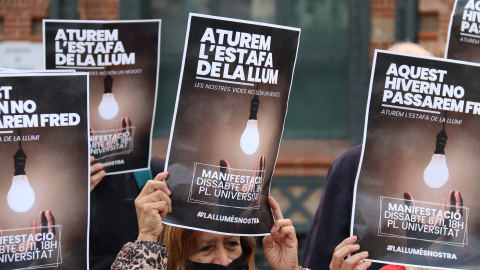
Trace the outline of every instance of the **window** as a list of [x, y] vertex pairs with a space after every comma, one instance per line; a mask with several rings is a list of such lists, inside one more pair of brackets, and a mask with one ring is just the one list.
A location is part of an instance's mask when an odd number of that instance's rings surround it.
[[439, 24], [439, 14], [436, 12], [429, 12], [427, 13], [420, 13], [420, 19], [419, 32], [418, 34], [420, 39], [436, 39], [438, 34]]
[[43, 26], [42, 19], [32, 19], [32, 31], [31, 33], [32, 37], [42, 37], [42, 32]]
[[4, 23], [4, 18], [0, 18], [0, 37], [3, 36], [4, 36], [4, 30], [5, 32], [4, 28], [5, 30]]
[[348, 55], [348, 11], [348, 1], [330, 0], [316, 1], [308, 0], [157, 0], [129, 2], [125, 0], [120, 2], [120, 19], [141, 19], [158, 18], [162, 19], [162, 33], [160, 80], [162, 82], [157, 106], [154, 138], [168, 138], [173, 114], [189, 12], [193, 12], [298, 27], [302, 29], [301, 37], [290, 97], [283, 139], [317, 139], [348, 138]]

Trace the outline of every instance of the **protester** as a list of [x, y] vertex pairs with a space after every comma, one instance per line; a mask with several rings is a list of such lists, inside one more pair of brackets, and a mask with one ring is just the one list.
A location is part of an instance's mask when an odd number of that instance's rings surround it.
[[[173, 227], [166, 229], [163, 243], [157, 242], [164, 228], [161, 220], [172, 211], [172, 203], [169, 196], [171, 193], [165, 181], [168, 175], [167, 171], [156, 176], [154, 180], [148, 182], [138, 197], [135, 201], [140, 232], [136, 241], [125, 245], [118, 255], [111, 269], [115, 270], [120, 269], [255, 269], [254, 258], [254, 237], [227, 235]], [[275, 221], [269, 235], [263, 238], [264, 254], [273, 269], [303, 269], [298, 267], [298, 244], [294, 227], [289, 219], [284, 219], [280, 209], [275, 200], [270, 197], [269, 201]]]
[[[338, 266], [343, 264], [344, 258], [338, 255], [336, 263], [333, 256], [338, 244], [349, 247], [346, 248], [351, 251], [344, 254], [348, 255], [361, 249], [357, 246], [353, 247], [355, 242], [351, 242], [353, 238], [349, 238], [350, 234], [351, 214], [352, 208], [354, 187], [362, 148], [361, 146], [357, 146], [348, 150], [332, 162], [326, 177], [322, 196], [313, 220], [306, 239], [303, 265], [312, 269], [324, 270], [329, 268], [332, 262], [335, 267], [330, 269], [354, 269], [359, 270], [367, 264], [360, 263], [363, 258], [352, 256], [353, 260], [344, 260], [351, 265]], [[392, 46], [387, 50], [395, 52], [425, 56], [433, 56], [425, 48], [417, 44], [409, 42], [400, 42]], [[373, 263], [368, 269], [380, 269], [383, 265]], [[360, 265], [351, 262], [356, 260]]]

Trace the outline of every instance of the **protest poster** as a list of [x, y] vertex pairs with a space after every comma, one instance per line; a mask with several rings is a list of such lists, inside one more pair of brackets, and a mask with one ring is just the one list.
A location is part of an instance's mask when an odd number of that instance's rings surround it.
[[351, 234], [358, 236], [361, 249], [369, 252], [369, 259], [378, 262], [444, 269], [477, 269], [480, 264], [480, 255], [478, 257], [480, 229], [477, 225], [480, 219], [480, 213], [478, 193], [480, 184], [477, 180], [480, 176], [478, 150], [480, 146], [480, 101], [479, 82], [475, 78], [480, 71], [480, 66], [474, 63], [408, 55], [376, 50], [372, 73], [362, 154], [356, 180], [352, 215]]
[[266, 235], [273, 224], [273, 217], [267, 199], [282, 134], [299, 41], [300, 29], [269, 24], [192, 13], [189, 17], [181, 74], [167, 155], [167, 169], [170, 174], [167, 182], [172, 194], [173, 211], [163, 220], [167, 224], [186, 228], [240, 235]]
[[480, 49], [480, 0], [456, 0], [451, 16], [450, 25], [446, 48], [445, 58], [480, 63], [480, 54], [478, 53]]
[[0, 169], [2, 173], [0, 187], [2, 201], [0, 205], [0, 269], [29, 269], [44, 268], [67, 269], [88, 269], [89, 183], [89, 170], [88, 73], [56, 73], [52, 72], [34, 73], [21, 72], [17, 74], [2, 72], [0, 76]]
[[160, 35], [161, 20], [113, 21], [44, 20], [44, 37], [45, 69], [72, 69], [89, 72], [90, 76], [90, 115], [91, 155], [95, 157], [95, 162], [103, 163], [107, 175], [150, 169], [151, 148], [158, 82]]

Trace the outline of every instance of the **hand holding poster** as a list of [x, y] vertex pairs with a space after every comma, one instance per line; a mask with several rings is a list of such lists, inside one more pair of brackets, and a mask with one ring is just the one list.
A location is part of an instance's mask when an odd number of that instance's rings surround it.
[[369, 252], [369, 258], [377, 262], [435, 267], [441, 269], [476, 269], [480, 263], [478, 254], [480, 230], [477, 225], [480, 218], [478, 194], [480, 189], [478, 164], [480, 160], [477, 150], [480, 146], [480, 95], [475, 74], [480, 73], [480, 66], [471, 63], [440, 59], [408, 56], [385, 51], [377, 51], [372, 72], [367, 120], [361, 161], [357, 176], [353, 208], [351, 233], [358, 236], [360, 246]]
[[14, 74], [9, 71], [0, 74], [0, 169], [2, 176], [0, 187], [2, 201], [0, 205], [0, 269], [31, 269], [36, 268], [87, 269], [88, 265], [87, 247], [89, 186], [88, 99], [88, 73], [59, 73], [51, 72]]
[[45, 69], [72, 69], [88, 71], [90, 75], [90, 105], [91, 111], [90, 115], [91, 155], [95, 157], [96, 162], [103, 163], [107, 175], [146, 169], [150, 168], [151, 143], [153, 128], [158, 80], [160, 32], [160, 20], [124, 21], [78, 21], [44, 20]]
[[181, 77], [167, 158], [167, 169], [170, 173], [167, 183], [172, 193], [173, 212], [166, 216], [165, 223], [182, 227], [233, 234], [263, 235], [268, 233], [273, 223], [273, 219], [267, 199], [274, 167], [282, 134], [300, 34], [299, 29], [261, 23], [194, 14], [190, 14]]

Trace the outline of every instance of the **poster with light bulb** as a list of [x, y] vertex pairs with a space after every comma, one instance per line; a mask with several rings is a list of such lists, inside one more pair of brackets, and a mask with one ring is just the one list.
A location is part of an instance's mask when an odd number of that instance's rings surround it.
[[159, 65], [160, 34], [161, 20], [102, 21], [62, 20], [44, 20], [44, 39], [45, 68], [58, 70], [69, 69], [88, 72], [90, 76], [90, 154], [95, 157], [95, 163], [102, 162], [107, 175], [144, 170], [150, 168], [150, 161], [154, 119], [157, 94]]
[[480, 49], [480, 0], [456, 0], [451, 16], [448, 37], [446, 47], [445, 58], [480, 63], [480, 56], [478, 52]]
[[478, 74], [480, 74], [480, 64], [439, 58], [416, 56], [377, 50], [372, 71], [362, 154], [356, 180], [352, 214], [351, 234], [358, 236], [361, 249], [369, 252], [369, 259], [377, 262], [443, 269], [476, 269], [480, 263], [480, 227], [480, 199], [478, 195], [480, 188], [480, 156], [477, 151], [480, 147], [480, 98]]
[[0, 169], [2, 173], [0, 184], [0, 269], [29, 269], [44, 268], [67, 269], [88, 269], [89, 170], [88, 73], [44, 71], [35, 73], [6, 71], [0, 73]]
[[268, 233], [274, 222], [268, 201], [273, 172], [282, 135], [301, 29], [263, 23], [190, 13], [183, 58], [183, 63], [177, 95], [176, 105], [167, 156], [166, 169], [170, 174], [167, 183], [171, 191], [173, 210], [163, 221], [169, 225], [206, 231], [240, 235], [263, 235]]

